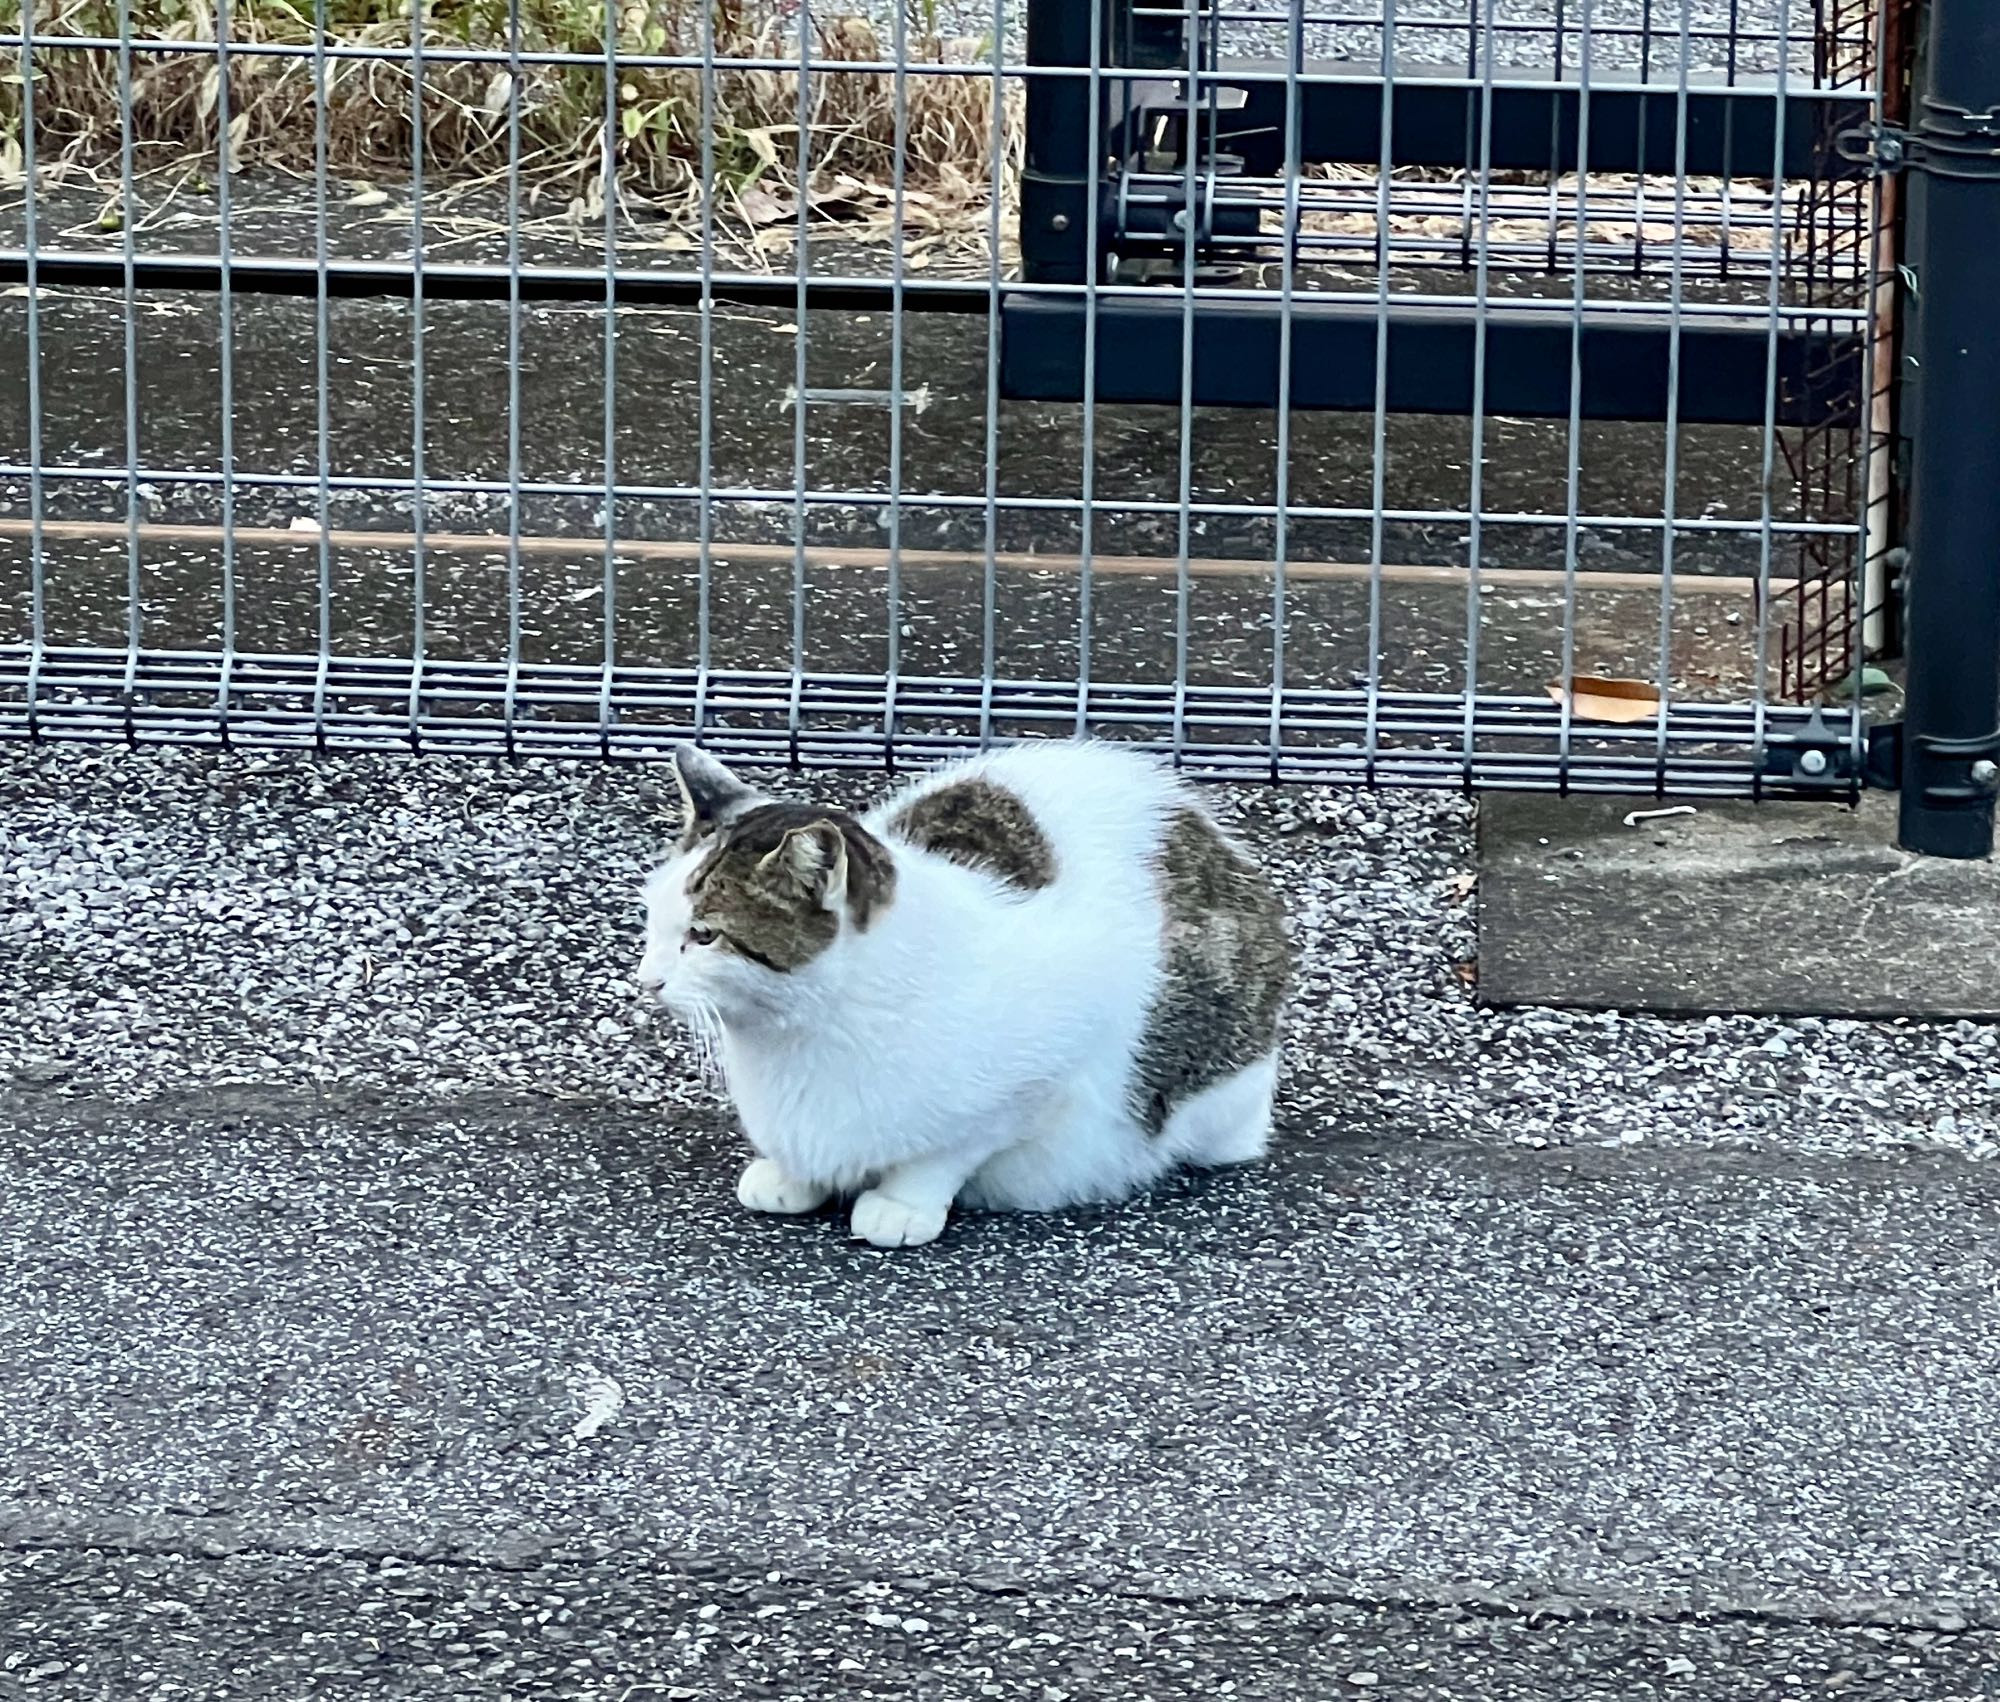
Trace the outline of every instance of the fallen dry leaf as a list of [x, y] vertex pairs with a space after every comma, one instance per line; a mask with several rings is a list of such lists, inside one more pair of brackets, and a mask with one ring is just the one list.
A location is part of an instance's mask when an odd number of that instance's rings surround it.
[[788, 196], [775, 195], [754, 185], [740, 192], [736, 199], [742, 214], [750, 223], [760, 226], [772, 225], [797, 215], [797, 203]]
[[1560, 705], [1567, 699], [1574, 717], [1616, 724], [1634, 724], [1656, 719], [1660, 709], [1659, 688], [1645, 681], [1613, 678], [1578, 678], [1572, 692], [1566, 691], [1562, 681], [1551, 682], [1547, 688], [1549, 696]]

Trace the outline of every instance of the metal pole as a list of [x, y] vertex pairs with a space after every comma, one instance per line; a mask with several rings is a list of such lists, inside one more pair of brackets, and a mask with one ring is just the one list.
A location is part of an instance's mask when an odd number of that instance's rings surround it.
[[1911, 176], [1914, 318], [1911, 426], [1914, 444], [1907, 639], [1909, 664], [1900, 842], [1908, 850], [1963, 859], [1988, 857], [1994, 844], [1994, 795], [2000, 760], [2000, 320], [1996, 320], [1992, 246], [2000, 224], [2000, 9], [1990, 0], [1931, 0], [1928, 44], [1903, 161]]
[[[1091, 198], [1098, 192], [1101, 162], [1091, 158], [1091, 104], [1101, 98], [1101, 81], [1095, 76], [1037, 77], [1030, 73], [1027, 84], [1025, 150], [1020, 209], [1020, 242], [1025, 280], [1038, 283], [1084, 283], [1093, 274]], [[1026, 46], [1028, 65], [1084, 69], [1091, 67], [1093, 43], [1108, 43], [1112, 0], [1026, 0]], [[1101, 22], [1093, 25], [1092, 11], [1101, 6]]]

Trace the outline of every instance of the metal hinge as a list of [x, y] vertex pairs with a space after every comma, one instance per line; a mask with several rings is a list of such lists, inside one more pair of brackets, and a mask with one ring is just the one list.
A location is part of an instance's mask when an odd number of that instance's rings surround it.
[[[1858, 766], [1854, 761], [1852, 747], [1844, 733], [1827, 726], [1816, 709], [1814, 719], [1795, 735], [1772, 739], [1767, 746], [1764, 773], [1799, 783], [1819, 782], [1830, 787], [1857, 779], [1864, 790], [1897, 791], [1903, 786], [1905, 729], [1903, 721], [1882, 722], [1865, 727]], [[1956, 754], [1932, 740], [1925, 747], [1944, 757]], [[1995, 754], [2000, 756], [2000, 733], [1993, 740]], [[1972, 741], [1982, 749], [1986, 750], [1986, 741]]]
[[1867, 167], [1871, 175], [1888, 175], [1904, 169], [1909, 139], [1907, 132], [1889, 125], [1870, 122], [1843, 131], [1834, 138], [1834, 151], [1841, 160]]
[[1976, 802], [2000, 792], [2000, 729], [1981, 737], [1957, 740], [1926, 736], [1910, 738], [1902, 721], [1879, 724], [1868, 729], [1862, 783], [1872, 789], [1899, 790], [1906, 779], [1908, 748], [1933, 762], [1963, 765], [1963, 780], [1931, 781], [1920, 788], [1924, 802], [1934, 806]]

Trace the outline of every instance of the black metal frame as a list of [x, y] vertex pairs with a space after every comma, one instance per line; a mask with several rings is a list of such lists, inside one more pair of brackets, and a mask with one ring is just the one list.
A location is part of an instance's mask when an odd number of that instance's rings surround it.
[[[1012, 400], [1076, 402], [1083, 400], [1085, 320], [1096, 317], [1094, 395], [1100, 403], [1179, 403], [1181, 291], [1104, 290], [1091, 308], [1078, 293], [1003, 288], [1001, 394]], [[1765, 322], [1750, 316], [1707, 316], [1673, 329], [1662, 316], [1625, 312], [1585, 314], [1583, 419], [1656, 421], [1665, 417], [1670, 348], [1678, 335], [1681, 369], [1678, 418], [1686, 424], [1760, 425], [1764, 417]], [[1490, 412], [1526, 418], [1567, 416], [1570, 318], [1545, 311], [1423, 305], [1391, 308], [1389, 406], [1398, 413], [1466, 414], [1472, 406], [1474, 340], [1482, 318], [1486, 336], [1486, 406]], [[1273, 407], [1279, 390], [1280, 302], [1245, 298], [1201, 299], [1195, 311], [1195, 401], [1204, 406]], [[1292, 406], [1302, 409], [1364, 411], [1373, 407], [1376, 309], [1368, 304], [1294, 300]], [[1779, 337], [1779, 425], [1808, 427], [1852, 411], [1851, 376], [1861, 365], [1862, 335], [1805, 320]], [[608, 290], [603, 273], [585, 268], [530, 266], [512, 276], [499, 264], [430, 264], [422, 268], [422, 293], [430, 301], [603, 304]], [[136, 289], [215, 292], [226, 278], [234, 294], [313, 298], [323, 275], [311, 260], [190, 255], [140, 258], [131, 269]], [[802, 292], [792, 279], [751, 274], [714, 276], [635, 268], [616, 271], [609, 292], [620, 307], [688, 307], [703, 300], [793, 310]], [[335, 260], [323, 269], [329, 298], [407, 299], [416, 292], [416, 273], [406, 263]], [[906, 279], [900, 297], [903, 311], [985, 314], [992, 296], [984, 281]], [[116, 256], [43, 254], [35, 266], [42, 287], [122, 288], [126, 269]], [[887, 312], [897, 297], [886, 282], [810, 279], [803, 292], [810, 311]], [[0, 248], [0, 287], [25, 284], [30, 270], [25, 251]]]
[[[1288, 86], [1282, 65], [1247, 61], [1201, 77], [1199, 110], [1189, 119], [1183, 20], [1134, 10], [1132, 0], [1026, 0], [1028, 62], [1064, 74], [1030, 78], [1020, 234], [1024, 279], [1058, 286], [1112, 282], [1118, 258], [1181, 255], [1186, 235], [1154, 218], [1143, 229], [1121, 211], [1117, 179], [1135, 167], [1146, 138], [1165, 120], [1184, 151], [1194, 129], [1196, 183], [1285, 169]], [[1678, 141], [1679, 91], [1612, 83], [1589, 87], [1589, 168], [1594, 172], [1670, 172], [1682, 161], [1689, 176], [1768, 176], [1782, 127], [1787, 174], [1829, 182], [1864, 177], [1871, 166], [1858, 142], [1871, 121], [1867, 93], [1738, 78], [1698, 80], [1687, 90], [1685, 140]], [[1496, 70], [1488, 87], [1469, 86], [1463, 68], [1397, 63], [1389, 156], [1400, 166], [1565, 172], [1577, 170], [1584, 83]], [[1762, 315], [1715, 319], [1676, 331], [1663, 318], [1585, 311], [1586, 418], [1661, 420], [1671, 342], [1680, 337], [1679, 418], [1688, 424], [1762, 422], [1761, 370], [1768, 326]], [[1519, 312], [1478, 310], [1466, 307], [1390, 308], [1392, 406], [1400, 411], [1468, 412], [1474, 324], [1485, 321], [1488, 411], [1530, 417], [1566, 413], [1567, 327]], [[1194, 405], [1271, 407], [1276, 397], [1279, 302], [1196, 299]], [[1303, 64], [1296, 79], [1299, 163], [1376, 165], [1383, 157], [1383, 80], [1379, 64], [1320, 60]], [[1306, 409], [1363, 410], [1373, 407], [1374, 311], [1297, 300], [1291, 309], [1299, 336], [1291, 405]], [[1014, 295], [1003, 301], [1003, 395], [1020, 400], [1079, 401], [1085, 302]], [[1092, 394], [1099, 403], [1179, 402], [1178, 337], [1161, 338], [1161, 304], [1099, 294]], [[1780, 329], [1781, 425], [1812, 427], [1853, 410], [1846, 376], [1862, 369], [1865, 337], [1800, 318]], [[1184, 291], [1171, 291], [1171, 314], [1178, 325]], [[1254, 235], [1212, 223], [1213, 234]]]
[[[1288, 306], [1276, 300], [1205, 300], [1195, 310], [1192, 332], [1195, 400], [1201, 405], [1273, 408], [1279, 401], [1283, 319], [1291, 321], [1290, 405], [1296, 409], [1366, 411], [1375, 407], [1377, 310], [1371, 305], [1296, 297]], [[1489, 412], [1513, 417], [1566, 419], [1570, 411], [1571, 320], [1566, 313], [1425, 306], [1395, 309], [1388, 315], [1387, 405], [1391, 412], [1469, 415], [1474, 410], [1476, 336], [1485, 322], [1484, 405]], [[1678, 338], [1681, 366], [1677, 417], [1683, 424], [1761, 425], [1766, 413], [1767, 324], [1749, 318], [1688, 321], [1675, 333], [1660, 316], [1586, 314], [1581, 335], [1582, 419], [1656, 421], [1667, 418], [1671, 343]], [[1151, 299], [1129, 293], [1100, 297], [1095, 306], [1094, 379], [1085, 376], [1086, 303], [1074, 297], [1016, 297], [1003, 304], [1002, 392], [1012, 398], [1080, 403], [1088, 384], [1098, 401], [1176, 405], [1182, 398], [1183, 293], [1168, 290]], [[1859, 360], [1861, 337], [1808, 325], [1779, 337], [1779, 425], [1811, 425], [1851, 409], [1850, 377]]]
[[[1591, 88], [1589, 165], [1594, 172], [1670, 172], [1683, 145], [1688, 175], [1724, 177], [1766, 174], [1774, 156], [1782, 108], [1786, 174], [1800, 178], [1825, 168], [1824, 138], [1842, 135], [1867, 119], [1866, 103], [1848, 93], [1736, 78], [1728, 82], [1697, 76], [1688, 92], [1685, 143], [1677, 141], [1677, 95], [1670, 90], [1612, 83]], [[1398, 61], [1390, 156], [1400, 165], [1472, 169], [1480, 163], [1478, 90], [1466, 88], [1464, 67]], [[1488, 155], [1493, 170], [1574, 171], [1578, 166], [1581, 84], [1552, 87], [1501, 66], [1494, 72]], [[1381, 157], [1381, 94], [1377, 67], [1318, 60], [1304, 67], [1299, 92], [1301, 157], [1308, 163], [1373, 163]], [[1221, 115], [1219, 143], [1256, 172], [1282, 166], [1286, 98], [1282, 80], [1246, 79], [1244, 107]], [[1245, 70], [1268, 73], [1282, 67], [1251, 62]]]

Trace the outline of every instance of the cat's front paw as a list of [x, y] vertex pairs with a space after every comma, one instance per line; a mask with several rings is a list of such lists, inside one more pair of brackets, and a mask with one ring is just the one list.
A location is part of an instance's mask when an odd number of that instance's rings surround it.
[[921, 1246], [937, 1239], [946, 1225], [949, 1208], [908, 1204], [879, 1190], [868, 1190], [855, 1199], [851, 1217], [852, 1235], [877, 1247], [890, 1248]]
[[739, 1178], [737, 1196], [741, 1205], [754, 1212], [784, 1215], [800, 1215], [816, 1211], [830, 1196], [832, 1190], [790, 1177], [771, 1159], [757, 1158], [747, 1165]]

